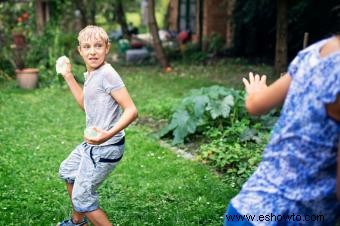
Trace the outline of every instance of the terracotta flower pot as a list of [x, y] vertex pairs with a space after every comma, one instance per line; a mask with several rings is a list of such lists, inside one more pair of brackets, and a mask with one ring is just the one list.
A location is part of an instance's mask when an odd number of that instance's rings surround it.
[[33, 89], [37, 87], [38, 81], [38, 74], [39, 70], [35, 68], [26, 68], [22, 69], [17, 69], [16, 72], [16, 76], [17, 84], [18, 84], [20, 88], [27, 89]]

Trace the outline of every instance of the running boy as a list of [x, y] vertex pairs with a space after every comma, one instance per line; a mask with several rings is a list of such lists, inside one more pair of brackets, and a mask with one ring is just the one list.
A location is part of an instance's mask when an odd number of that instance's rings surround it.
[[100, 27], [90, 25], [81, 30], [78, 36], [79, 45], [78, 50], [86, 65], [87, 72], [84, 74], [85, 78], [84, 89], [77, 83], [71, 71], [71, 64], [67, 62], [67, 70], [63, 71], [62, 74], [72, 93], [79, 106], [86, 112], [86, 127], [95, 130], [95, 136], [89, 136], [85, 134], [84, 141], [74, 149], [68, 157], [61, 164], [59, 172], [60, 177], [66, 181], [66, 185], [73, 207], [73, 213], [70, 219], [62, 221], [58, 225], [62, 226], [87, 225], [87, 220], [85, 216], [95, 225], [111, 225], [104, 211], [99, 207], [97, 189], [122, 158], [124, 150], [124, 129], [137, 118], [137, 110], [121, 78], [111, 65], [105, 62], [106, 55], [109, 53], [110, 45], [108, 36], [104, 29]]

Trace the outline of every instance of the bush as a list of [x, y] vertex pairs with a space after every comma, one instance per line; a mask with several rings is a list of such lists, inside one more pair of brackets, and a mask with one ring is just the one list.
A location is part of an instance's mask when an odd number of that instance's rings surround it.
[[213, 166], [219, 171], [225, 174], [226, 181], [234, 187], [240, 186], [253, 172], [261, 159], [262, 152], [268, 140], [269, 132], [276, 120], [278, 111], [274, 110], [266, 115], [259, 117], [250, 116], [246, 111], [244, 107], [244, 100], [245, 92], [218, 86], [204, 88], [191, 90], [189, 95], [183, 99], [174, 112], [168, 125], [159, 132], [160, 137], [171, 134], [173, 138], [173, 145], [181, 144], [192, 134], [202, 134], [206, 143], [200, 146], [199, 151], [198, 159]]
[[224, 127], [224, 124], [229, 123], [225, 118], [230, 118], [229, 124], [232, 122], [238, 113], [242, 112], [242, 108], [237, 107], [239, 103], [243, 102], [244, 95], [242, 91], [237, 91], [233, 89], [229, 89], [219, 86], [213, 86], [211, 87], [191, 90], [190, 94], [182, 100], [179, 106], [176, 106], [176, 109], [172, 116], [169, 124], [159, 132], [159, 136], [162, 137], [172, 132], [173, 138], [173, 145], [184, 143], [184, 140], [188, 135], [193, 134], [197, 131], [201, 130], [206, 126]]

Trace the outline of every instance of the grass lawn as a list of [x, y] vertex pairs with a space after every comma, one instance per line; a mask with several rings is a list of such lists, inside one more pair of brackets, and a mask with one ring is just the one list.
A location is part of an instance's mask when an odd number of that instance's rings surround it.
[[[67, 89], [58, 87], [24, 91], [15, 87], [13, 82], [0, 86], [0, 178], [1, 182], [0, 213], [1, 225], [54, 225], [59, 221], [69, 216], [71, 209], [64, 184], [57, 176], [59, 164], [82, 139], [85, 118], [83, 113], [78, 107]], [[126, 130], [127, 134], [126, 152], [122, 161], [100, 189], [100, 201], [114, 225], [221, 225], [225, 208], [231, 197], [237, 192], [224, 183], [206, 166], [199, 163], [183, 159], [167, 149], [160, 147], [159, 141], [151, 138], [149, 128], [134, 124]], [[223, 72], [213, 71], [214, 68], [195, 67], [191, 68], [180, 66], [171, 74], [161, 74], [157, 68], [149, 67], [118, 68], [139, 110], [142, 117], [150, 117], [163, 118], [170, 114], [170, 110], [189, 89], [214, 84], [235, 85], [233, 78], [238, 75], [238, 69], [244, 74], [249, 68], [237, 69], [236, 63], [229, 79], [223, 80]], [[204, 70], [210, 71], [204, 74]]]

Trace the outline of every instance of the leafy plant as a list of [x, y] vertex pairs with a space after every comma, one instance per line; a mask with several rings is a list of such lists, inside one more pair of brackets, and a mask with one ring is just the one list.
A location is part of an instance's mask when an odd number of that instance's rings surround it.
[[183, 143], [185, 138], [190, 134], [192, 134], [204, 126], [211, 124], [219, 127], [223, 126], [225, 119], [231, 116], [231, 111], [233, 116], [237, 111], [232, 110], [235, 103], [240, 103], [239, 99], [243, 97], [240, 90], [238, 91], [219, 86], [212, 86], [210, 87], [191, 90], [189, 95], [182, 100], [172, 116], [169, 124], [159, 132], [159, 136], [162, 137], [166, 135], [172, 131], [173, 139], [173, 145], [179, 144]]
[[206, 41], [208, 44], [207, 52], [208, 51], [210, 53], [215, 54], [222, 50], [225, 43], [225, 41], [223, 37], [220, 34], [216, 33], [212, 33]]
[[239, 186], [248, 178], [255, 169], [261, 159], [261, 153], [267, 141], [269, 132], [267, 128], [262, 126], [261, 118], [256, 120], [249, 117], [235, 121], [233, 125], [222, 130], [212, 127], [205, 132], [205, 135], [209, 138], [210, 142], [201, 146], [200, 151], [199, 159], [214, 166], [219, 171], [225, 173], [227, 181], [235, 187]]

